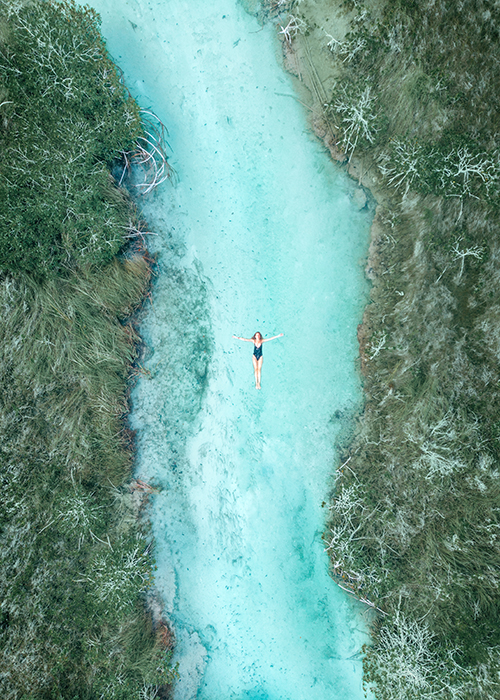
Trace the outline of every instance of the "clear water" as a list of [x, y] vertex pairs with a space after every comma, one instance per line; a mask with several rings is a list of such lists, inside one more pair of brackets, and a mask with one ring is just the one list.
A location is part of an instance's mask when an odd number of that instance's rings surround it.
[[[335, 441], [362, 397], [356, 367], [356, 333], [367, 291], [362, 271], [372, 213], [358, 210], [353, 197], [357, 186], [336, 168], [307, 130], [304, 109], [293, 97], [292, 81], [279, 65], [275, 26], [262, 27], [233, 0], [92, 0], [103, 19], [103, 31], [111, 53], [124, 71], [126, 82], [143, 107], [152, 108], [168, 126], [178, 185], [167, 185], [141, 204], [152, 230], [160, 235], [149, 240], [161, 260], [152, 305], [141, 331], [149, 349], [145, 363], [152, 377], [140, 381], [133, 395], [132, 425], [139, 431], [139, 476], [162, 486], [151, 508], [158, 558], [157, 582], [177, 635], [180, 676], [176, 700], [356, 700], [362, 697], [360, 649], [367, 638], [362, 608], [346, 596], [328, 577], [328, 559], [321, 539], [327, 513], [322, 503], [331, 487]], [[251, 345], [231, 339], [233, 334], [249, 337], [259, 329], [266, 337], [283, 331], [284, 337], [265, 344], [261, 392], [254, 389]]]

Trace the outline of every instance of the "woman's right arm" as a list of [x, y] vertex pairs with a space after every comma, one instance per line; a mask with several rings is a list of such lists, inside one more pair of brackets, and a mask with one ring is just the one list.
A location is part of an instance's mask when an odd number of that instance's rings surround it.
[[248, 342], [254, 342], [253, 339], [248, 339], [243, 337], [239, 337], [234, 335], [232, 337], [236, 339]]

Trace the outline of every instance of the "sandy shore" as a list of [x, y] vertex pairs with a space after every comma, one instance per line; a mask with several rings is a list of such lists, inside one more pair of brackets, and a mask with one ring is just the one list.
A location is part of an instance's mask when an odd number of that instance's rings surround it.
[[[329, 16], [325, 17], [325, 9], [308, 0], [300, 4], [300, 15], [306, 17], [308, 30], [306, 35], [302, 33], [297, 34], [290, 43], [281, 32], [282, 26], [278, 19], [274, 20], [281, 39], [284, 69], [296, 78], [296, 88], [299, 100], [309, 111], [309, 123], [311, 130], [324, 145], [333, 160], [344, 166], [347, 172], [360, 186], [357, 196], [359, 208], [365, 207], [367, 200], [366, 189], [376, 202], [376, 211], [370, 231], [370, 242], [365, 269], [366, 276], [375, 285], [379, 272], [379, 249], [385, 226], [384, 220], [387, 213], [389, 198], [387, 191], [383, 187], [381, 178], [372, 161], [354, 154], [349, 161], [339, 142], [338, 128], [327, 114], [324, 105], [331, 100], [337, 78], [335, 65], [327, 45], [331, 37], [341, 41], [349, 29], [347, 20], [338, 8], [328, 8]], [[366, 311], [357, 333], [360, 352], [361, 372], [365, 372], [367, 357], [367, 342], [372, 332]]]

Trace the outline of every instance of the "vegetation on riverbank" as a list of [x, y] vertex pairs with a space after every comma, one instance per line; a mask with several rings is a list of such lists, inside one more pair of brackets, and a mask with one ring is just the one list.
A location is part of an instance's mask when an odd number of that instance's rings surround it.
[[139, 517], [149, 487], [130, 480], [134, 438], [126, 426], [128, 377], [136, 355], [137, 337], [130, 315], [140, 306], [148, 287], [152, 268], [140, 246], [123, 251], [128, 237], [141, 240], [140, 223], [126, 192], [118, 187], [110, 173], [118, 161], [129, 161], [143, 135], [140, 111], [123, 86], [100, 37], [97, 13], [69, 2], [0, 0], [0, 315], [0, 529], [0, 686], [2, 699], [42, 700], [154, 698], [175, 676], [169, 664], [171, 640], [167, 628], [144, 607], [154, 565], [147, 522]]
[[373, 193], [378, 203], [367, 270], [374, 283], [359, 336], [366, 405], [338, 473], [326, 540], [334, 574], [342, 586], [380, 610], [365, 661], [365, 678], [380, 699], [431, 698], [487, 699], [500, 697], [500, 382], [499, 223], [500, 152], [497, 143], [500, 82], [499, 45], [500, 11], [493, 1], [443, 0], [416, 3], [399, 0], [357, 0], [353, 2], [304, 0], [299, 3], [267, 3], [278, 22], [287, 64], [308, 86], [312, 96], [311, 122], [330, 150]]

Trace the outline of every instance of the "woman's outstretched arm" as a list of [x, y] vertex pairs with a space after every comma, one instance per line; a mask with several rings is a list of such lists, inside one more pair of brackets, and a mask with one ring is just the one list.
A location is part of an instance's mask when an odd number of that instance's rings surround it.
[[285, 335], [282, 333], [279, 334], [272, 337], [263, 339], [262, 342], [266, 342], [283, 336]]
[[236, 339], [248, 342], [254, 342], [252, 338], [250, 339], [233, 335], [232, 337]]

